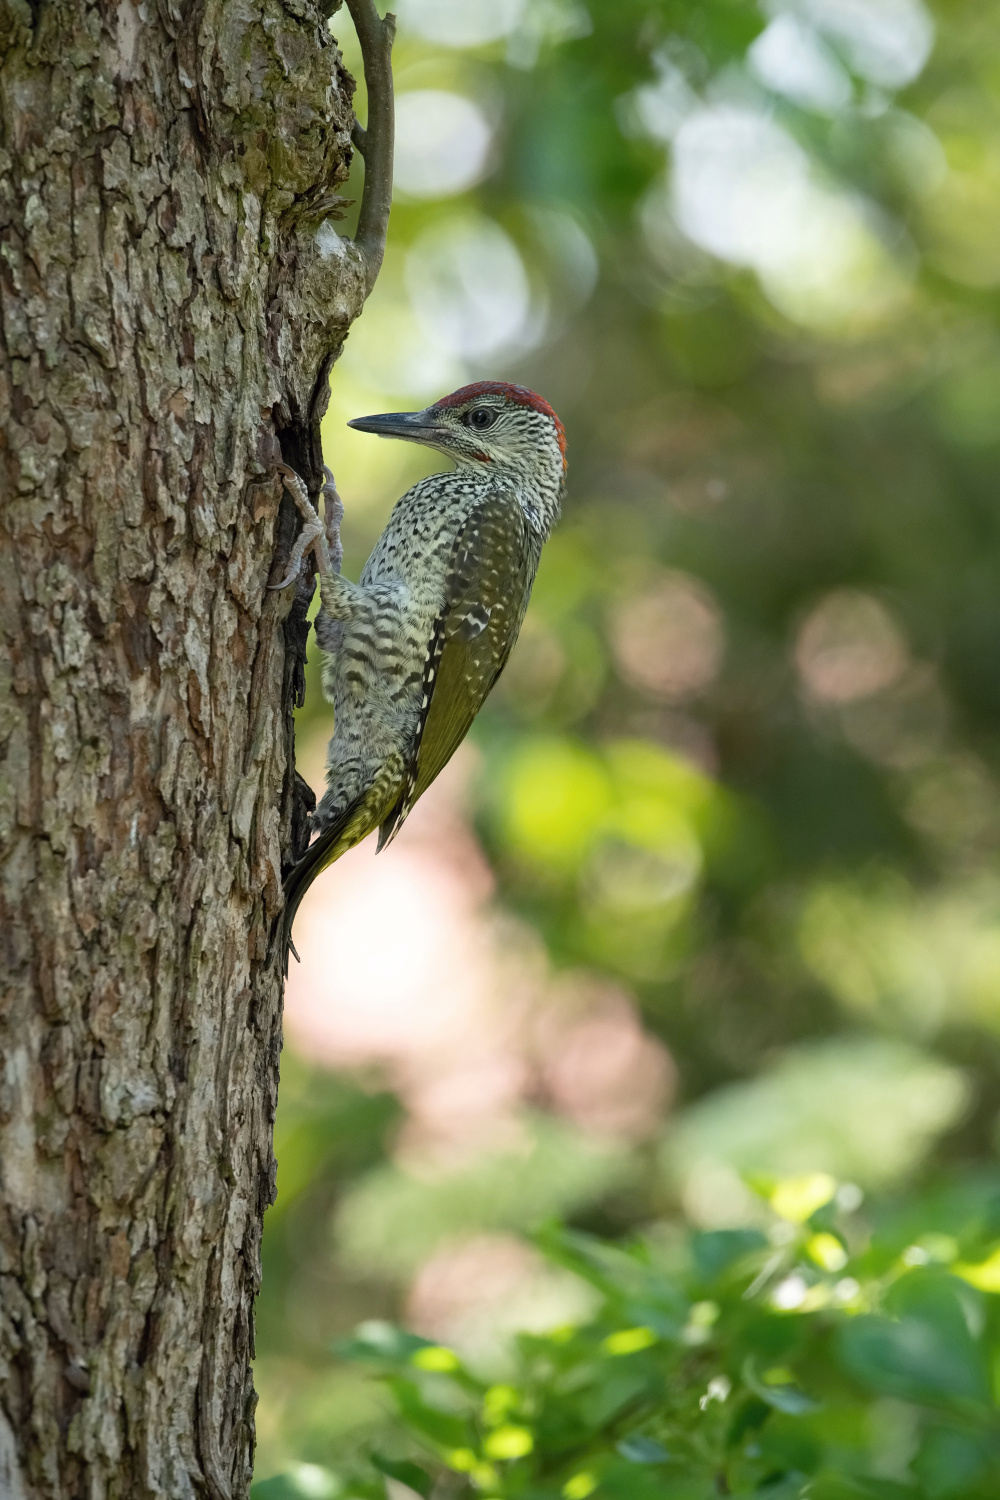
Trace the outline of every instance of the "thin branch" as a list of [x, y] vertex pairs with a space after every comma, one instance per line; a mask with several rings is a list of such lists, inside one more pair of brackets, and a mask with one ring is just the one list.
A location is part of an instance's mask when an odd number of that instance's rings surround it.
[[365, 180], [355, 241], [365, 261], [367, 293], [372, 290], [383, 259], [391, 202], [394, 138], [394, 109], [391, 52], [396, 26], [395, 16], [390, 13], [380, 20], [373, 0], [346, 0], [361, 45], [368, 98], [368, 121], [366, 129], [356, 125], [351, 137], [365, 161]]

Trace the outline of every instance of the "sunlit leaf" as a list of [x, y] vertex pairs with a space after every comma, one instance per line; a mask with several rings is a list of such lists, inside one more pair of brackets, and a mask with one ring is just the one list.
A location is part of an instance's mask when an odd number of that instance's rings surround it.
[[497, 1428], [486, 1437], [484, 1444], [484, 1451], [489, 1459], [499, 1460], [522, 1458], [529, 1454], [534, 1446], [534, 1437], [530, 1430], [522, 1426], [508, 1424]]
[[410, 1357], [410, 1362], [418, 1368], [425, 1370], [446, 1373], [454, 1372], [460, 1368], [460, 1361], [452, 1350], [438, 1345], [431, 1345], [414, 1350]]
[[628, 1355], [648, 1348], [656, 1343], [656, 1334], [649, 1327], [637, 1327], [619, 1331], [608, 1336], [603, 1342], [602, 1349], [611, 1356]]
[[803, 1222], [821, 1207], [832, 1199], [836, 1190], [836, 1181], [827, 1173], [814, 1173], [781, 1180], [771, 1192], [771, 1204], [779, 1215], [795, 1222]]

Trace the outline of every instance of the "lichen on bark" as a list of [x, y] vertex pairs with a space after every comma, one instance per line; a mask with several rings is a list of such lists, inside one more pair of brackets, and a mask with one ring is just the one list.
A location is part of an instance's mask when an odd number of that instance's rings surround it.
[[318, 428], [330, 366], [367, 294], [366, 258], [333, 224], [351, 158], [353, 85], [321, 7], [310, 0], [36, 0], [0, 0], [0, 946], [0, 1494], [4, 1500], [101, 1500], [246, 1495], [252, 1462], [254, 1398], [250, 1373], [262, 1213], [275, 1192], [271, 1138], [280, 1045], [281, 956], [276, 941], [283, 872], [303, 831], [293, 767], [291, 709], [300, 689], [309, 583], [280, 595], [266, 589], [275, 551], [288, 547], [296, 522], [270, 466], [280, 454], [319, 486]]

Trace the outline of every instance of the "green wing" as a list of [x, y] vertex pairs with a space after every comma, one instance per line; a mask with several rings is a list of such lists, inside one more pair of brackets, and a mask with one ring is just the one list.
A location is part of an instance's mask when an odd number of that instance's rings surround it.
[[403, 794], [381, 826], [379, 849], [392, 839], [415, 803], [444, 767], [461, 742], [506, 663], [521, 627], [540, 553], [540, 540], [533, 532], [515, 495], [492, 496], [473, 512], [456, 541], [446, 582], [446, 601], [428, 643], [423, 675], [423, 706]]

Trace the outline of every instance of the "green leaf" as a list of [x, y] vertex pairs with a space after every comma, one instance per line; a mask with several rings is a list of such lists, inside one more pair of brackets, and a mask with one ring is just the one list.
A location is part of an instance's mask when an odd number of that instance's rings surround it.
[[714, 1280], [736, 1263], [751, 1254], [768, 1247], [767, 1237], [760, 1231], [750, 1228], [709, 1231], [694, 1235], [692, 1243], [692, 1250], [695, 1267], [699, 1275], [709, 1281]]
[[571, 1271], [610, 1296], [633, 1292], [644, 1281], [646, 1268], [632, 1255], [618, 1247], [606, 1244], [595, 1236], [549, 1224], [533, 1236], [535, 1242], [547, 1258]]
[[657, 1294], [657, 1302], [640, 1299], [629, 1299], [620, 1310], [630, 1326], [645, 1325], [662, 1338], [677, 1341], [680, 1337], [687, 1322], [690, 1309], [687, 1299], [676, 1289], [665, 1284], [649, 1289]]
[[956, 1496], [981, 1477], [989, 1461], [989, 1449], [983, 1439], [966, 1432], [942, 1426], [933, 1429], [928, 1433], [920, 1451], [912, 1464], [913, 1470], [930, 1494], [936, 1497]]
[[266, 1480], [254, 1483], [250, 1492], [251, 1500], [303, 1500], [303, 1492], [291, 1476], [286, 1474], [278, 1474]]
[[580, 1413], [583, 1420], [590, 1428], [598, 1429], [643, 1394], [651, 1394], [653, 1387], [647, 1375], [630, 1364], [616, 1362], [609, 1364], [606, 1375], [593, 1390], [589, 1392], [580, 1404]]
[[253, 1485], [251, 1489], [251, 1500], [333, 1500], [343, 1493], [343, 1486], [335, 1476], [318, 1465], [299, 1464], [294, 1466], [292, 1471], [279, 1474]]
[[730, 1421], [726, 1436], [726, 1446], [731, 1447], [737, 1445], [747, 1432], [754, 1431], [760, 1428], [772, 1413], [773, 1408], [758, 1397], [752, 1395], [737, 1406]]
[[820, 1405], [803, 1392], [788, 1378], [775, 1378], [772, 1371], [759, 1372], [753, 1359], [748, 1359], [743, 1366], [743, 1378], [747, 1385], [761, 1400], [774, 1409], [788, 1415], [797, 1416], [817, 1411]]
[[917, 1400], [966, 1399], [984, 1403], [990, 1400], [990, 1382], [982, 1351], [970, 1332], [965, 1301], [970, 1290], [953, 1278], [934, 1271], [912, 1273], [898, 1281], [887, 1303], [889, 1310], [903, 1314], [895, 1319], [877, 1314], [849, 1319], [840, 1330], [837, 1346], [843, 1367], [864, 1383], [891, 1394]]
[[402, 1379], [393, 1379], [387, 1383], [396, 1400], [405, 1421], [415, 1432], [428, 1439], [435, 1445], [451, 1449], [470, 1446], [470, 1437], [467, 1424], [460, 1418], [438, 1410], [427, 1403], [418, 1388], [410, 1382]]
[[651, 1438], [639, 1435], [635, 1435], [624, 1439], [616, 1444], [616, 1451], [630, 1462], [640, 1464], [655, 1464], [667, 1461], [671, 1457], [662, 1444]]
[[811, 1490], [806, 1490], [807, 1476], [796, 1471], [788, 1473], [778, 1473], [768, 1477], [754, 1493], [762, 1500], [800, 1500], [807, 1492], [811, 1496]]
[[809, 1500], [917, 1500], [912, 1486], [877, 1479], [867, 1480], [847, 1477], [841, 1474], [816, 1475], [808, 1489]]
[[392, 1460], [374, 1451], [370, 1456], [374, 1467], [383, 1474], [404, 1484], [427, 1500], [433, 1487], [433, 1481], [430, 1475], [416, 1463], [406, 1460]]
[[341, 1358], [352, 1361], [377, 1361], [395, 1364], [408, 1364], [414, 1353], [422, 1349], [434, 1347], [431, 1341], [410, 1333], [382, 1320], [370, 1320], [360, 1325], [352, 1338], [336, 1342], [333, 1346], [333, 1352]]

